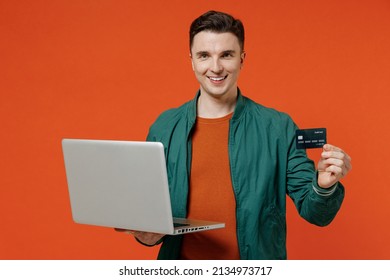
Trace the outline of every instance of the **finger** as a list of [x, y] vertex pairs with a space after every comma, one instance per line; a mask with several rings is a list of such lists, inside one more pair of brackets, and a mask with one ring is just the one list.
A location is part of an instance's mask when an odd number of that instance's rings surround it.
[[323, 165], [328, 166], [334, 165], [341, 168], [346, 167], [346, 165], [344, 161], [340, 159], [336, 158], [326, 158], [328, 159], [324, 159], [322, 162]]
[[342, 152], [343, 150], [336, 146], [330, 144], [326, 144], [323, 146], [323, 150], [326, 151], [337, 151]]
[[341, 166], [336, 164], [331, 164], [333, 165], [328, 165], [327, 167], [319, 168], [317, 171], [321, 173], [321, 172], [325, 172], [333, 174], [335, 176], [340, 179], [343, 177], [345, 177], [350, 170], [352, 168], [345, 166], [343, 163]]
[[[326, 155], [328, 152], [336, 152], [334, 153], [340, 155], [340, 153], [344, 155], [343, 157], [344, 157], [349, 161], [351, 161], [351, 157], [343, 150], [340, 148], [330, 144], [325, 144], [323, 147], [323, 153], [324, 151]], [[331, 154], [333, 153], [329, 153]]]
[[319, 171], [320, 172], [325, 172], [330, 173], [337, 178], [339, 178], [339, 179], [345, 175], [343, 168], [340, 167], [335, 165], [332, 165], [327, 167], [323, 170]]
[[334, 150], [330, 151], [323, 151], [321, 154], [322, 159], [335, 158], [339, 159], [347, 163], [351, 161], [351, 158], [346, 153], [342, 151], [337, 151]]
[[350, 160], [346, 165], [347, 170], [350, 171], [352, 168], [352, 163], [351, 165]]
[[114, 228], [115, 231], [124, 233], [129, 234], [134, 234], [137, 232], [133, 230], [131, 230], [118, 228]]

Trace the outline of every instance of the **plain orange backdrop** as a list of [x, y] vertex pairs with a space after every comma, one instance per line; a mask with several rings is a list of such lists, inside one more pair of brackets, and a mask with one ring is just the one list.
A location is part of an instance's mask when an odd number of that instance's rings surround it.
[[[231, 13], [242, 20], [246, 28], [246, 45], [247, 59], [238, 83], [244, 94], [262, 104], [289, 113], [301, 128], [328, 127], [328, 142], [341, 147], [351, 155], [354, 169], [343, 181], [346, 187], [346, 199], [333, 224], [321, 229], [302, 220], [290, 201], [288, 205], [288, 259], [390, 259], [390, 173], [389, 169], [390, 69], [390, 0], [295, 0], [211, 1], [151, 0], [147, 1], [107, 0], [58, 0], [14, 1], [0, 0], [0, 259], [155, 259], [158, 248], [144, 248], [127, 235], [117, 233], [111, 229], [76, 224], [72, 221], [60, 140], [65, 137], [131, 140], [144, 140], [151, 123], [163, 110], [180, 105], [194, 96], [198, 86], [191, 69], [188, 46], [188, 28], [193, 19], [211, 8]], [[310, 150], [309, 155], [317, 162], [319, 150]]]

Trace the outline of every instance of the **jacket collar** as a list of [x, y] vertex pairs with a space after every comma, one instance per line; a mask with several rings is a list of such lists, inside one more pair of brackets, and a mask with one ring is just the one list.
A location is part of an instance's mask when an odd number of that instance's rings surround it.
[[[241, 92], [239, 88], [237, 88], [237, 101], [234, 113], [231, 121], [235, 121], [239, 119], [243, 112], [245, 108], [245, 99]], [[200, 95], [200, 90], [198, 90], [194, 99], [191, 100], [188, 109], [188, 121], [191, 126], [195, 123], [197, 115], [197, 102]]]

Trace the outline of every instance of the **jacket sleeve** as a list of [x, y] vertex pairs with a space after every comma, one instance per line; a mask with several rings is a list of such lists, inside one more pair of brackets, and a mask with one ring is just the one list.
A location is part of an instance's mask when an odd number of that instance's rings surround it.
[[292, 199], [301, 217], [313, 224], [320, 226], [326, 226], [334, 219], [340, 208], [344, 197], [344, 186], [339, 182], [333, 187], [334, 191], [329, 192], [325, 189], [318, 186], [317, 181], [317, 175], [313, 161], [308, 158], [305, 150], [297, 149], [295, 141], [295, 133], [297, 126], [291, 121], [287, 127], [287, 140], [286, 138], [288, 148], [287, 167], [287, 193]]

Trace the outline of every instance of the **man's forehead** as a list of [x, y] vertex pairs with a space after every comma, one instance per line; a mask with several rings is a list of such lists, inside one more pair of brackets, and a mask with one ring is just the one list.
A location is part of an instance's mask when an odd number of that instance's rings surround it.
[[209, 52], [213, 52], [236, 51], [240, 49], [238, 38], [232, 33], [228, 32], [219, 33], [210, 31], [202, 31], [194, 36], [193, 43], [191, 49], [192, 52], [202, 52], [204, 51]]

